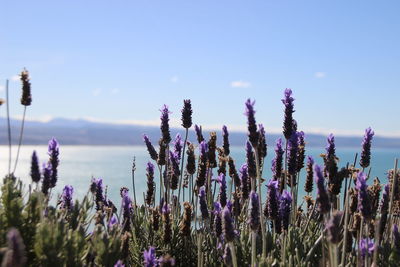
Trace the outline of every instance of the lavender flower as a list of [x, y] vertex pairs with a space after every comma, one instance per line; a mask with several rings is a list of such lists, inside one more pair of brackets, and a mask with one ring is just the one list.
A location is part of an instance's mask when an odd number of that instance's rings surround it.
[[195, 130], [197, 137], [198, 142], [199, 144], [203, 142], [204, 140], [204, 138], [202, 132], [202, 127], [197, 125], [195, 125]]
[[109, 221], [108, 226], [109, 229], [111, 229], [115, 226], [117, 225], [118, 221], [116, 216], [114, 215], [113, 214]]
[[214, 205], [214, 212], [213, 210], [214, 216], [214, 225], [215, 233], [218, 238], [222, 235], [222, 221], [221, 212], [222, 208], [220, 203], [219, 202], [215, 202]]
[[218, 177], [217, 180], [220, 186], [219, 190], [219, 196], [218, 196], [220, 203], [222, 207], [225, 207], [227, 202], [227, 194], [226, 190], [227, 188], [225, 176], [222, 172]]
[[318, 205], [318, 209], [321, 214], [324, 214], [329, 212], [330, 208], [329, 196], [328, 195], [325, 186], [324, 182], [324, 178], [320, 167], [316, 164], [315, 163], [314, 170], [314, 176], [315, 182], [317, 186], [317, 194], [316, 201]]
[[129, 231], [130, 229], [130, 224], [132, 212], [132, 203], [131, 199], [128, 194], [125, 194], [123, 197], [122, 202], [123, 220], [123, 230], [125, 231]]
[[286, 230], [288, 230], [289, 224], [289, 220], [291, 208], [292, 197], [291, 195], [288, 191], [284, 190], [280, 198], [279, 214], [281, 219], [283, 229]]
[[163, 240], [165, 244], [170, 244], [172, 236], [171, 222], [170, 213], [170, 209], [167, 203], [165, 203], [162, 209], [163, 221]]
[[226, 242], [233, 242], [235, 237], [235, 232], [233, 224], [233, 220], [231, 215], [231, 211], [230, 211], [228, 206], [227, 206], [223, 209], [222, 216], [222, 221], [223, 231], [224, 237]]
[[199, 195], [199, 199], [200, 209], [202, 216], [203, 220], [205, 220], [209, 218], [209, 214], [207, 204], [205, 188], [203, 185], [200, 189]]
[[30, 106], [32, 101], [31, 90], [31, 85], [29, 77], [29, 73], [25, 68], [21, 73], [20, 78], [22, 82], [22, 91], [21, 104], [25, 106]]
[[235, 188], [237, 188], [241, 187], [241, 181], [237, 172], [236, 168], [235, 163], [232, 157], [229, 157], [228, 160], [229, 171], [229, 175], [233, 181], [235, 186]]
[[247, 141], [246, 144], [246, 161], [248, 169], [248, 173], [249, 177], [255, 179], [256, 177], [256, 166], [255, 157], [253, 151], [253, 149], [249, 141]]
[[285, 107], [284, 116], [283, 133], [286, 139], [288, 140], [292, 135], [295, 131], [293, 128], [293, 124], [294, 120], [293, 119], [294, 105], [293, 103], [294, 99], [292, 96], [292, 90], [288, 88], [286, 88], [284, 92], [284, 99], [282, 99], [282, 103], [283, 103]]
[[[294, 132], [288, 141], [288, 156], [287, 154], [288, 162], [288, 171], [291, 176], [294, 176], [296, 174], [297, 168], [297, 161], [298, 141], [298, 134], [295, 132]], [[294, 186], [296, 182], [295, 178], [293, 177], [292, 178], [292, 185]]]
[[152, 160], [157, 161], [158, 157], [158, 155], [148, 136], [147, 135], [143, 135], [143, 139], [147, 148], [149, 154]]
[[382, 236], [384, 232], [386, 226], [387, 220], [388, 211], [389, 203], [389, 184], [385, 185], [382, 197], [380, 208], [381, 217], [380, 222], [380, 236]]
[[164, 105], [160, 111], [161, 111], [161, 125], [160, 127], [162, 135], [163, 140], [166, 145], [167, 145], [170, 143], [171, 139], [169, 127], [169, 113], [168, 106]]
[[192, 175], [194, 174], [196, 170], [195, 153], [195, 149], [193, 144], [189, 142], [187, 142], [188, 146], [188, 148], [186, 152], [187, 156], [187, 159], [186, 170], [188, 174]]
[[200, 155], [198, 163], [198, 169], [196, 183], [197, 187], [199, 188], [205, 184], [206, 177], [207, 173], [207, 164], [208, 150], [208, 146], [206, 142], [204, 141], [203, 140], [200, 144]]
[[362, 149], [360, 161], [360, 166], [364, 168], [366, 168], [370, 165], [371, 151], [371, 142], [374, 135], [374, 132], [370, 127], [365, 130], [365, 134], [362, 143]]
[[217, 148], [216, 143], [217, 137], [216, 132], [211, 132], [210, 134], [210, 138], [208, 142], [208, 166], [209, 168], [213, 168], [217, 167], [216, 156], [216, 150]]
[[240, 175], [241, 182], [242, 198], [245, 199], [243, 200], [248, 199], [249, 195], [250, 186], [249, 182], [248, 169], [247, 164], [243, 164], [239, 171]]
[[301, 131], [297, 133], [298, 139], [297, 144], [298, 142], [297, 160], [297, 172], [300, 172], [303, 167], [304, 167], [305, 151], [305, 136], [303, 131]]
[[328, 239], [331, 243], [336, 244], [337, 244], [340, 242], [341, 238], [340, 233], [341, 235], [341, 229], [340, 224], [343, 214], [343, 212], [339, 211], [334, 211], [326, 225], [326, 229], [328, 234]]
[[306, 180], [304, 187], [305, 192], [310, 193], [313, 191], [313, 175], [314, 177], [313, 170], [314, 160], [312, 156], [308, 156], [307, 159], [307, 165], [306, 169], [307, 173]]
[[166, 154], [166, 145], [163, 139], [164, 138], [160, 138], [158, 144], [159, 142], [159, 151], [158, 155], [157, 164], [162, 166], [166, 164], [167, 155]]
[[259, 134], [257, 131], [257, 127], [255, 117], [255, 112], [254, 107], [255, 101], [251, 101], [249, 98], [245, 103], [246, 108], [245, 111], [245, 115], [247, 116], [248, 126], [248, 134], [249, 140], [251, 144], [253, 147], [257, 147], [258, 145]]
[[280, 137], [276, 142], [275, 153], [275, 157], [272, 161], [272, 168], [271, 168], [273, 175], [273, 180], [280, 180], [282, 173], [282, 164], [284, 151], [282, 148], [282, 140]]
[[270, 180], [268, 184], [267, 185], [268, 190], [267, 197], [266, 205], [264, 211], [264, 215], [272, 220], [274, 220], [278, 219], [279, 215], [279, 202], [280, 198], [279, 191], [279, 186], [278, 181]]
[[150, 246], [148, 250], [146, 250], [143, 252], [144, 264], [145, 267], [154, 267], [158, 266], [158, 264], [156, 256], [156, 252], [154, 247]]
[[337, 178], [338, 167], [337, 166], [335, 151], [335, 140], [333, 134], [330, 134], [327, 139], [328, 145], [327, 143], [326, 150], [326, 154], [324, 160], [325, 165], [324, 172], [324, 173], [328, 178], [329, 187], [335, 186], [338, 187], [337, 183], [340, 182]]
[[257, 150], [259, 157], [260, 164], [261, 164], [263, 157], [264, 159], [267, 155], [267, 149], [266, 136], [265, 129], [263, 125], [264, 124], [259, 124], [259, 129], [258, 134], [259, 132], [259, 138], [258, 143]]
[[250, 204], [251, 202], [250, 215], [248, 221], [249, 224], [251, 229], [255, 232], [259, 230], [258, 229], [260, 225], [260, 213], [259, 198], [257, 194], [253, 190], [250, 195]]
[[154, 181], [154, 166], [150, 161], [149, 163], [148, 161], [146, 170], [147, 172], [146, 177], [147, 175], [147, 188], [146, 199], [145, 199], [148, 206], [149, 204], [149, 207], [152, 203], [154, 195], [155, 184]]
[[325, 149], [326, 149], [326, 158], [336, 157], [335, 156], [335, 139], [333, 134], [332, 133], [328, 135], [327, 141], [328, 143]]
[[47, 166], [46, 164], [43, 164], [43, 175], [42, 188], [42, 192], [46, 195], [47, 195], [51, 185], [52, 167], [48, 162]]
[[229, 135], [228, 131], [227, 126], [224, 125], [222, 128], [223, 142], [223, 146], [224, 154], [225, 156], [229, 156], [230, 152]]
[[95, 196], [96, 210], [101, 210], [103, 206], [104, 201], [103, 190], [103, 186], [102, 182], [103, 182], [101, 178], [95, 179], [97, 178], [92, 178], [91, 185], [91, 192], [96, 195]]
[[53, 138], [49, 141], [48, 148], [48, 154], [50, 157], [49, 162], [51, 165], [52, 171], [51, 176], [51, 180], [50, 187], [52, 188], [56, 186], [57, 179], [58, 177], [57, 178], [58, 171], [57, 173], [57, 168], [59, 164], [59, 157], [58, 159], [59, 153], [59, 144], [55, 138]]
[[33, 182], [37, 183], [40, 181], [41, 177], [41, 175], [39, 167], [39, 161], [35, 150], [32, 155], [31, 162], [31, 172], [30, 174]]
[[364, 218], [366, 219], [370, 219], [372, 215], [371, 205], [368, 194], [368, 187], [366, 181], [366, 175], [362, 172], [360, 172], [357, 177], [356, 188], [358, 191], [358, 209], [361, 213]]
[[170, 174], [171, 184], [171, 188], [172, 190], [176, 190], [178, 187], [180, 173], [179, 164], [179, 157], [177, 154], [170, 151], [170, 163], [171, 172], [170, 170], [171, 176]]
[[6, 266], [21, 267], [25, 266], [26, 261], [26, 257], [25, 246], [23, 242], [22, 238], [18, 230], [14, 228], [12, 228], [8, 231], [7, 236], [7, 240], [8, 246], [6, 251], [3, 255], [3, 257], [2, 266]]
[[371, 256], [374, 250], [374, 242], [372, 240], [368, 239], [361, 239], [359, 243], [359, 247], [361, 254], [361, 255], [364, 259], [366, 256]]
[[177, 134], [174, 141], [174, 152], [178, 157], [179, 161], [181, 158], [183, 143], [181, 135], [178, 132]]
[[192, 125], [192, 113], [191, 100], [189, 99], [183, 101], [184, 103], [184, 104], [183, 108], [181, 112], [182, 112], [182, 126], [187, 129], [189, 129]]
[[69, 185], [66, 185], [63, 190], [63, 192], [61, 198], [62, 198], [61, 203], [61, 207], [62, 209], [71, 210], [73, 206], [72, 198], [73, 192], [73, 187]]
[[125, 266], [121, 260], [118, 260], [114, 266], [115, 267], [125, 267]]

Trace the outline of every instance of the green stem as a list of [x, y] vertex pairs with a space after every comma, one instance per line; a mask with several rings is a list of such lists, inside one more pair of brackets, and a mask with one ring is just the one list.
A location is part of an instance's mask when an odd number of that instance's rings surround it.
[[186, 128], [185, 137], [185, 139], [182, 152], [182, 158], [180, 172], [179, 184], [178, 195], [178, 203], [180, 200], [180, 194], [182, 185], [183, 171], [184, 162], [185, 154], [186, 144], [188, 136], [188, 128]]
[[24, 106], [23, 116], [22, 119], [20, 132], [19, 139], [18, 147], [17, 151], [16, 158], [14, 166], [13, 171], [12, 173], [16, 173], [15, 172], [19, 158], [20, 150], [22, 142], [24, 130], [25, 119], [27, 106]]
[[11, 134], [11, 128], [10, 121], [9, 102], [9, 81], [7, 78], [6, 83], [6, 103], [7, 119], [8, 137], [9, 153], [8, 172], [9, 175], [11, 172], [11, 159], [12, 153]]
[[261, 192], [261, 184], [262, 186], [260, 172], [259, 157], [258, 152], [256, 148], [254, 148], [255, 154], [256, 168], [257, 176], [258, 184], [259, 182], [258, 189], [259, 200], [260, 220], [261, 224], [262, 244], [262, 252], [263, 258], [266, 258], [267, 251], [265, 230], [264, 216], [263, 215], [262, 204], [261, 197], [262, 199]]

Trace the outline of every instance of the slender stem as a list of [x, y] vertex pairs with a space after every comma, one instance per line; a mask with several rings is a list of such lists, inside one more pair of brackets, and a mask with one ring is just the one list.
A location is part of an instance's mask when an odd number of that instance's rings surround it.
[[20, 150], [22, 142], [24, 129], [25, 119], [27, 106], [24, 106], [23, 116], [22, 119], [20, 133], [18, 147], [17, 151], [16, 158], [14, 166], [13, 171], [12, 173], [16, 173], [15, 172], [17, 165], [19, 157]]
[[255, 267], [257, 266], [256, 263], [256, 241], [257, 235], [255, 231], [252, 231], [252, 237], [251, 242], [252, 248], [251, 252], [252, 250], [251, 263], [251, 267]]
[[229, 242], [229, 246], [231, 251], [232, 258], [232, 262], [234, 267], [238, 267], [236, 253], [235, 247], [233, 242]]
[[9, 81], [7, 78], [6, 83], [6, 104], [7, 118], [8, 136], [9, 154], [8, 170], [8, 174], [12, 173], [11, 172], [11, 161], [12, 153], [11, 134], [11, 128], [10, 121], [9, 102]]
[[186, 144], [188, 136], [188, 128], [186, 128], [185, 137], [185, 139], [182, 152], [182, 156], [180, 172], [179, 184], [178, 195], [178, 203], [180, 200], [180, 195], [182, 184], [183, 174], [183, 170], [185, 154]]
[[135, 180], [136, 161], [136, 159], [134, 156], [132, 166], [132, 177], [133, 193], [134, 199], [135, 211], [136, 209], [137, 202], [136, 199]]
[[[259, 184], [258, 187], [259, 202], [260, 216], [261, 227], [262, 239], [262, 252], [263, 258], [266, 258], [267, 248], [266, 250], [267, 245], [266, 245], [265, 226], [263, 212], [262, 208], [262, 204], [261, 197], [262, 199], [261, 192], [261, 179], [260, 172], [259, 157], [257, 149], [256, 148], [254, 149], [255, 153], [256, 169], [257, 175], [257, 179]], [[254, 183], [255, 185], [256, 181], [254, 181]]]

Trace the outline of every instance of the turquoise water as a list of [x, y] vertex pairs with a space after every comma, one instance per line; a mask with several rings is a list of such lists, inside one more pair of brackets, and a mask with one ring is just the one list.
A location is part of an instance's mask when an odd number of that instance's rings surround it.
[[[59, 178], [55, 192], [59, 193], [65, 185], [73, 185], [75, 197], [81, 197], [88, 192], [91, 177], [103, 178], [104, 184], [108, 186], [108, 196], [117, 203], [119, 203], [119, 190], [123, 185], [132, 189], [132, 180], [131, 171], [133, 158], [136, 157], [136, 195], [139, 202], [143, 202], [143, 194], [146, 190], [145, 166], [147, 161], [150, 159], [144, 146], [60, 146], [60, 155]], [[372, 168], [371, 173], [372, 178], [379, 177], [382, 183], [387, 183], [386, 174], [387, 170], [393, 168], [395, 157], [400, 158], [400, 151], [388, 149], [373, 149], [371, 164]], [[36, 149], [40, 161], [44, 163], [48, 159], [46, 146], [25, 146], [21, 148], [20, 160], [15, 175], [21, 178], [25, 183], [30, 183], [30, 161], [31, 153]], [[360, 152], [356, 149], [352, 148], [337, 148], [337, 154], [340, 159], [339, 167], [345, 166], [347, 162], [353, 162], [355, 153]], [[8, 170], [8, 146], [0, 146], [0, 174], [2, 178]], [[231, 156], [236, 160], [237, 170], [244, 161], [245, 153], [244, 149], [240, 147], [233, 147], [231, 150]], [[271, 175], [270, 167], [270, 163], [274, 154], [273, 149], [269, 148], [269, 152], [266, 160], [263, 178], [269, 179]], [[325, 151], [323, 148], [308, 148], [306, 152], [308, 155], [312, 155], [318, 164], [322, 164], [322, 159], [318, 156]], [[300, 190], [304, 189], [303, 188], [304, 177], [301, 181]], [[306, 171], [302, 170], [302, 178]], [[15, 156], [15, 148], [12, 155]], [[158, 180], [158, 174], [155, 179]]]

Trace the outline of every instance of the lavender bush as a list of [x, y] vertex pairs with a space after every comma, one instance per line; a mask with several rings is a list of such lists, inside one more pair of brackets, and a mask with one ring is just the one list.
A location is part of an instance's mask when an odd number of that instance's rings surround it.
[[[146, 168], [146, 177], [135, 177], [145, 181], [148, 187], [141, 200], [136, 198], [135, 189], [121, 188], [121, 207], [116, 207], [108, 197], [103, 178], [93, 178], [87, 194], [81, 200], [74, 200], [74, 185], [65, 186], [61, 194], [57, 195], [58, 168], [62, 148], [54, 137], [49, 143], [48, 155], [39, 155], [33, 151], [30, 171], [32, 182], [29, 186], [22, 183], [10, 169], [1, 186], [0, 217], [0, 260], [4, 266], [236, 266], [400, 266], [400, 235], [398, 229], [400, 210], [399, 172], [396, 167], [388, 172], [387, 185], [382, 185], [377, 179], [372, 183], [368, 176], [370, 166], [373, 131], [369, 127], [360, 142], [362, 148], [361, 159], [339, 166], [333, 134], [329, 136], [325, 155], [321, 154], [325, 166], [315, 165], [313, 157], [306, 155], [307, 135], [301, 131], [293, 118], [294, 102], [292, 89], [285, 89], [283, 101], [284, 107], [283, 138], [278, 140], [274, 151], [275, 157], [271, 164], [263, 162], [267, 154], [266, 133], [263, 124], [256, 125], [255, 102], [249, 99], [244, 104], [249, 138], [243, 150], [247, 163], [238, 167], [230, 154], [228, 127], [222, 126], [222, 140], [218, 140], [215, 131], [206, 136], [198, 124], [193, 127], [191, 100], [183, 100], [182, 117], [183, 134], [171, 139], [169, 122], [171, 113], [166, 105], [162, 106], [159, 147], [155, 148], [146, 134], [142, 137], [149, 153], [149, 162], [141, 168]], [[31, 85], [25, 69], [21, 75], [23, 96], [21, 102], [25, 108], [31, 104]], [[273, 177], [264, 177], [263, 168], [272, 168]], [[195, 131], [197, 140], [188, 140], [188, 130]], [[305, 182], [304, 194], [299, 191], [299, 182], [302, 178]], [[266, 188], [266, 194], [261, 194], [262, 187]], [[306, 195], [303, 202], [298, 196]]]

